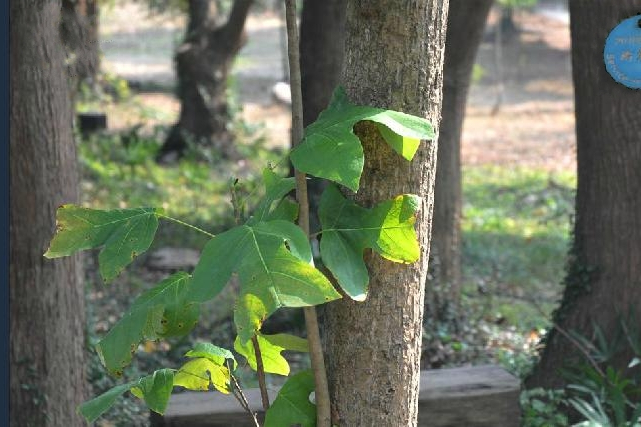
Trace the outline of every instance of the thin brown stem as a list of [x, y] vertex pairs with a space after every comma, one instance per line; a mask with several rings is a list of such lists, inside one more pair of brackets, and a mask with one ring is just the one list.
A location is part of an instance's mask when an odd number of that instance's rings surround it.
[[265, 372], [261, 353], [260, 349], [257, 335], [255, 335], [251, 338], [252, 342], [256, 359], [258, 380], [260, 389], [263, 409], [266, 411], [268, 410], [270, 406], [269, 397], [266, 385], [265, 378]]
[[[317, 409], [317, 427], [330, 427], [331, 423], [330, 401], [328, 385], [317, 316], [315, 307], [305, 307], [304, 311], [312, 369], [315, 380], [315, 397]], [[298, 33], [297, 29], [295, 0], [285, 0], [286, 12], [286, 20], [288, 43], [288, 50], [292, 107], [292, 146], [295, 146], [301, 142], [303, 135], [303, 115]], [[305, 174], [295, 169], [296, 187], [296, 195], [299, 205], [299, 225], [309, 237], [309, 205], [306, 178]]]
[[260, 426], [255, 413], [250, 409], [249, 403], [240, 386], [236, 378], [233, 374], [228, 360], [227, 363], [227, 367], [232, 381], [231, 388], [232, 393], [246, 412], [251, 416], [253, 420], [256, 427], [260, 427]]

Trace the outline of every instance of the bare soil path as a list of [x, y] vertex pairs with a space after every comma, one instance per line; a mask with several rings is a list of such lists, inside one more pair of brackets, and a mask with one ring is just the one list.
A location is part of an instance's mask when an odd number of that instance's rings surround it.
[[[491, 16], [485, 40], [480, 49], [477, 61], [483, 76], [472, 85], [463, 137], [463, 161], [465, 165], [499, 164], [504, 165], [519, 165], [555, 170], [573, 170], [575, 161], [573, 102], [569, 48], [569, 28], [563, 11], [548, 7], [538, 11], [517, 13], [516, 20], [521, 32], [514, 35], [503, 35], [499, 63], [493, 29], [498, 15]], [[127, 4], [108, 11], [103, 18], [101, 47], [104, 53], [104, 68], [129, 80], [160, 87], [162, 91], [140, 93], [139, 98], [140, 105], [166, 111], [161, 122], [171, 123], [178, 114], [179, 106], [171, 91], [175, 81], [171, 54], [182, 37], [184, 18], [151, 16], [138, 4]], [[251, 16], [248, 23], [248, 42], [241, 52], [233, 70], [234, 82], [242, 108], [243, 118], [250, 123], [262, 122], [268, 144], [287, 146], [289, 138], [289, 108], [275, 100], [271, 93], [273, 85], [282, 80], [284, 74], [281, 41], [281, 20], [272, 13]], [[115, 128], [127, 125], [117, 115], [110, 123]], [[501, 101], [497, 108], [499, 93]]]

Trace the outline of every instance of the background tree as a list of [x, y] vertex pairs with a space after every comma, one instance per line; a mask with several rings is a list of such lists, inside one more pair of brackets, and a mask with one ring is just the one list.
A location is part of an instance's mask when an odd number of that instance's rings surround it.
[[301, 58], [301, 71], [304, 117], [304, 125], [306, 126], [315, 121], [321, 111], [325, 109], [328, 104], [335, 87], [339, 84], [343, 55], [345, 16], [345, 1], [333, 0], [304, 0], [301, 15], [301, 38], [300, 42]]
[[[343, 56], [345, 16], [346, 0], [304, 0], [301, 14], [300, 43], [300, 54], [303, 103], [303, 123], [305, 127], [315, 121], [321, 111], [327, 107], [332, 94], [339, 82]], [[310, 218], [312, 229], [317, 229], [319, 224], [316, 214], [325, 181], [321, 179], [312, 178], [308, 180], [308, 192], [310, 200]]]
[[500, 6], [500, 14], [501, 12], [499, 23], [500, 28], [496, 29], [509, 36], [515, 34], [518, 30], [517, 26], [514, 21], [514, 11], [519, 8], [525, 8], [535, 6], [539, 0], [499, 0], [498, 3]]
[[66, 51], [69, 75], [72, 81], [72, 91], [76, 91], [76, 86], [84, 82], [92, 86], [96, 83], [100, 65], [99, 36], [99, 9], [98, 0], [62, 0], [62, 5], [60, 29], [62, 40]]
[[226, 93], [228, 76], [233, 60], [243, 44], [243, 29], [253, 0], [234, 0], [227, 22], [219, 26], [215, 18], [215, 7], [210, 0], [188, 0], [189, 21], [184, 41], [179, 47], [175, 57], [178, 86], [177, 94], [181, 104], [179, 120], [173, 127], [160, 151], [160, 158], [171, 152], [182, 153], [187, 146], [187, 138], [192, 138], [194, 142], [209, 145], [223, 157], [235, 157], [233, 138], [228, 129], [230, 119]]
[[[422, 251], [420, 261], [410, 266], [391, 263], [368, 251], [365, 256], [370, 274], [369, 293], [366, 302], [356, 302], [345, 299], [327, 306], [325, 320], [326, 344], [330, 393], [332, 397], [334, 423], [343, 426], [370, 425], [396, 425], [413, 426], [417, 423], [424, 286], [427, 272], [436, 152], [436, 142], [423, 142], [413, 161], [409, 163], [396, 154], [381, 138], [375, 127], [368, 123], [355, 126], [365, 149], [365, 165], [359, 193], [353, 196], [360, 205], [368, 207], [402, 193], [413, 193], [422, 197], [422, 205], [415, 225]], [[348, 1], [346, 24], [345, 59], [342, 81], [351, 100], [356, 104], [390, 108], [425, 117], [437, 125], [440, 118], [443, 57], [448, 1], [419, 0], [411, 2], [411, 6], [395, 0]]]
[[10, 422], [12, 426], [82, 426], [75, 407], [85, 399], [84, 348], [84, 298], [83, 285], [79, 278], [80, 262], [74, 257], [52, 261], [43, 257], [55, 227], [55, 211], [60, 204], [77, 201], [78, 177], [76, 171], [76, 157], [72, 131], [72, 116], [59, 29], [61, 3], [54, 0], [12, 0], [10, 4], [10, 178], [10, 318], [11, 322], [10, 345], [10, 403], [11, 407]]
[[[573, 247], [570, 255], [563, 298], [553, 320], [565, 331], [574, 331], [592, 340], [597, 325], [608, 339], [615, 338], [621, 315], [632, 314], [633, 327], [641, 322], [641, 205], [639, 186], [641, 182], [641, 145], [638, 138], [641, 133], [641, 111], [638, 105], [639, 93], [615, 82], [606, 71], [603, 61], [603, 47], [609, 32], [622, 20], [639, 13], [639, 0], [623, 0], [616, 2], [605, 0], [594, 0], [588, 8], [582, 0], [570, 0], [573, 78], [575, 87], [575, 97], [578, 179]], [[547, 338], [547, 343], [539, 363], [527, 383], [528, 387], [558, 387], [565, 381], [558, 371], [583, 358], [563, 333], [552, 329]], [[608, 363], [628, 374], [632, 372], [627, 366], [633, 355], [629, 346], [623, 346]], [[639, 365], [635, 369], [639, 376]]]
[[[430, 278], [426, 285], [425, 323], [427, 327], [441, 323], [452, 323], [456, 326], [459, 316], [461, 276], [460, 255], [461, 248], [460, 231], [462, 187], [461, 174], [461, 138], [467, 100], [475, 58], [484, 32], [485, 25], [493, 0], [450, 0], [445, 51], [442, 116], [439, 135], [436, 177], [434, 196], [434, 208], [431, 247]], [[430, 351], [428, 344], [427, 353], [428, 359]]]

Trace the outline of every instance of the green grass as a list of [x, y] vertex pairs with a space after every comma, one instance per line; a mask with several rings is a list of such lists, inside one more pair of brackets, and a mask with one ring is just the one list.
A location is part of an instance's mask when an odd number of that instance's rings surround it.
[[470, 303], [482, 307], [479, 314], [516, 327], [520, 332], [548, 327], [548, 321], [544, 315], [550, 313], [560, 295], [574, 203], [575, 176], [571, 173], [549, 173], [544, 171], [520, 168], [477, 167], [465, 169], [463, 179], [464, 197], [462, 226], [463, 240], [463, 272], [465, 281], [464, 295]]
[[[162, 142], [164, 130], [158, 129], [151, 135], [141, 135], [134, 129], [126, 134], [97, 136], [79, 143], [79, 154], [83, 177], [82, 184], [83, 204], [97, 209], [109, 209], [133, 207], [163, 207], [168, 215], [217, 233], [233, 223], [233, 209], [230, 202], [230, 186], [238, 178], [237, 193], [249, 211], [264, 191], [260, 185], [262, 170], [270, 165], [278, 164], [282, 158], [282, 153], [264, 148], [260, 136], [247, 134], [248, 129], [238, 129], [241, 139], [237, 142], [238, 150], [247, 159], [236, 162], [229, 162], [219, 158], [211, 149], [194, 147], [189, 150], [185, 158], [173, 165], [167, 166], [158, 165], [154, 159]], [[169, 234], [160, 229], [160, 244], [174, 243], [183, 246], [200, 242], [189, 241], [189, 234], [178, 230], [172, 224], [168, 224]], [[277, 171], [285, 172], [282, 163]], [[127, 139], [131, 142], [127, 146], [123, 141]]]

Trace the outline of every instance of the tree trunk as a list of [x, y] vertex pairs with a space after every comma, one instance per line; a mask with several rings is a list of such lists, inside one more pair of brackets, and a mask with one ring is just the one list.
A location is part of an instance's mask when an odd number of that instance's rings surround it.
[[55, 211], [62, 203], [77, 202], [76, 154], [72, 131], [72, 115], [59, 30], [61, 2], [49, 0], [12, 0], [10, 4], [10, 67], [11, 75], [10, 98], [10, 243], [10, 359], [11, 371], [10, 388], [10, 426], [83, 426], [75, 407], [85, 399], [84, 330], [84, 298], [83, 285], [79, 277], [80, 261], [75, 257], [49, 261], [42, 257], [55, 230]]
[[228, 128], [231, 119], [228, 109], [226, 92], [228, 76], [233, 60], [243, 44], [243, 30], [252, 0], [236, 0], [226, 23], [218, 27], [210, 15], [208, 0], [189, 0], [190, 20], [185, 40], [178, 49], [175, 57], [178, 82], [178, 96], [181, 102], [181, 110], [178, 123], [174, 125], [160, 151], [159, 160], [165, 159], [170, 152], [181, 155], [187, 147], [187, 141], [191, 139], [194, 143], [210, 146], [223, 158], [235, 158], [237, 154], [233, 142], [233, 137]]
[[[371, 123], [356, 125], [356, 132], [362, 137], [365, 153], [365, 163], [360, 192], [353, 197], [360, 204], [367, 207], [402, 193], [413, 193], [423, 198], [416, 224], [421, 249], [421, 260], [413, 265], [394, 264], [369, 251], [364, 254], [370, 274], [368, 299], [362, 303], [346, 300], [328, 304], [325, 317], [328, 370], [334, 424], [342, 426], [415, 426], [417, 422], [424, 287], [427, 272], [436, 160], [436, 141], [424, 142], [411, 163], [402, 159], [385, 143]], [[388, 0], [353, 0], [347, 6], [345, 61], [342, 80], [352, 101], [358, 104], [396, 109], [428, 118], [438, 128], [441, 104], [443, 54], [448, 4], [448, 0], [418, 0], [407, 2]]]
[[[316, 120], [321, 111], [326, 108], [333, 92], [339, 83], [343, 56], [345, 16], [346, 4], [345, 0], [304, 0], [301, 16], [300, 58], [303, 102], [303, 122], [305, 127]], [[325, 180], [310, 177], [308, 181], [308, 195], [310, 203], [310, 223], [313, 231], [317, 231], [319, 227], [319, 222], [317, 214], [321, 194], [325, 186]]]
[[74, 83], [72, 88], [73, 92], [79, 84], [86, 82], [93, 86], [96, 82], [100, 64], [99, 51], [99, 36], [98, 32], [99, 20], [99, 11], [98, 0], [62, 0], [62, 15], [60, 28], [62, 40], [66, 50], [69, 75]]
[[519, 30], [514, 20], [514, 6], [502, 6], [500, 11], [501, 13], [500, 17], [499, 24], [501, 28], [500, 31], [505, 35], [509, 37], [515, 35]]
[[[442, 116], [439, 137], [431, 248], [430, 273], [426, 286], [425, 324], [428, 330], [439, 324], [452, 324], [456, 327], [460, 316], [459, 309], [461, 280], [460, 259], [460, 228], [462, 187], [461, 180], [461, 160], [460, 155], [462, 130], [468, 92], [477, 51], [481, 42], [485, 25], [493, 0], [450, 0], [445, 53]], [[428, 343], [424, 360], [428, 363], [441, 363], [431, 359], [432, 352]]]
[[[638, 104], [640, 93], [616, 83], [606, 71], [603, 61], [603, 48], [608, 32], [621, 21], [639, 12], [640, 1], [636, 0], [593, 0], [588, 8], [582, 0], [570, 0], [573, 75], [575, 91], [578, 179], [573, 249], [570, 255], [563, 299], [554, 320], [565, 332], [574, 331], [588, 338], [594, 338], [594, 325], [598, 325], [608, 339], [613, 338], [619, 326], [619, 315], [632, 314], [631, 322], [641, 323], [641, 166], [641, 145], [638, 138], [641, 133], [641, 111]], [[528, 381], [528, 387], [557, 387], [565, 383], [558, 370], [583, 358], [563, 334], [553, 330], [549, 335], [541, 360]], [[628, 374], [632, 371], [626, 367], [632, 358], [632, 350], [626, 345], [607, 363]], [[635, 375], [641, 375], [637, 366]]]

